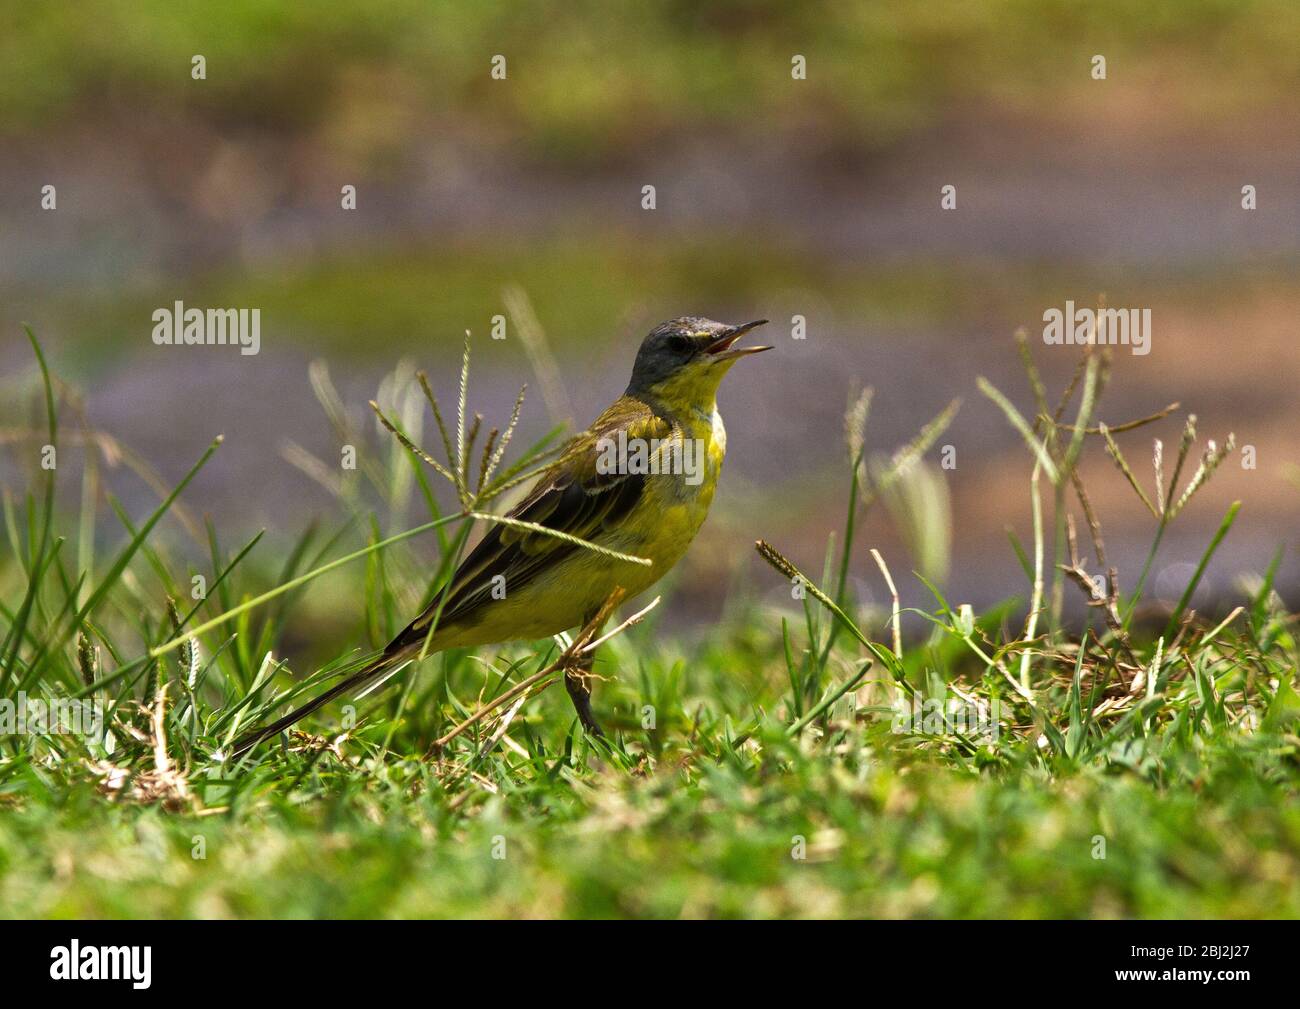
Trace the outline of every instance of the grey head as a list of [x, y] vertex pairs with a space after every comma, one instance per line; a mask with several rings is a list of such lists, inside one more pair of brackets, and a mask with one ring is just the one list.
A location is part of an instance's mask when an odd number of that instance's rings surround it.
[[768, 320], [759, 320], [739, 325], [730, 325], [698, 316], [683, 316], [660, 324], [650, 331], [639, 348], [627, 392], [631, 394], [647, 391], [677, 376], [697, 371], [701, 374], [718, 370], [723, 373], [739, 357], [771, 349], [767, 346], [734, 348], [733, 344], [746, 333], [764, 324]]

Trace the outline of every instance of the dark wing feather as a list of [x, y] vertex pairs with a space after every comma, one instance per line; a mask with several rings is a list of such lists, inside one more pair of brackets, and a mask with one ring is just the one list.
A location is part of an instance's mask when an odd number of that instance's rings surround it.
[[[537, 524], [589, 541], [618, 524], [636, 505], [645, 489], [645, 475], [601, 472], [596, 469], [601, 438], [617, 438], [620, 429], [626, 429], [628, 438], [666, 438], [672, 426], [640, 401], [623, 396], [543, 474], [527, 497], [506, 515]], [[512, 592], [528, 584], [538, 573], [581, 547], [538, 533], [495, 523], [459, 566], [438, 623], [441, 628], [472, 621], [477, 610], [491, 600], [491, 590], [494, 577], [501, 574]], [[424, 639], [442, 593], [386, 648], [390, 654]]]

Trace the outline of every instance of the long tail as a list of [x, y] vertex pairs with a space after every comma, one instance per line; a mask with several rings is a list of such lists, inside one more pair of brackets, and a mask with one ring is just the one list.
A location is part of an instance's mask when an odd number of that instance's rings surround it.
[[308, 715], [340, 696], [348, 693], [375, 679], [409, 657], [409, 649], [405, 647], [393, 647], [399, 643], [395, 641], [379, 657], [355, 673], [350, 675], [328, 690], [272, 723], [249, 732], [236, 741], [233, 750], [233, 757], [240, 757], [262, 741], [278, 734]]

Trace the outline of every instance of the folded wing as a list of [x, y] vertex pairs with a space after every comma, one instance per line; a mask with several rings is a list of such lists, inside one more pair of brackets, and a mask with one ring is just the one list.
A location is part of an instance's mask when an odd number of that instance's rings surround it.
[[[601, 471], [597, 465], [605, 438], [617, 440], [622, 429], [629, 440], [668, 438], [672, 426], [639, 401], [625, 397], [612, 406], [543, 473], [529, 495], [506, 515], [591, 542], [599, 539], [602, 533], [616, 528], [640, 500], [646, 485], [645, 475]], [[438, 622], [439, 629], [475, 622], [481, 607], [495, 602], [491, 593], [496, 576], [503, 576], [509, 592], [516, 592], [554, 564], [583, 548], [542, 533], [496, 523], [458, 567]], [[442, 593], [388, 646], [386, 652], [396, 652], [426, 637]]]

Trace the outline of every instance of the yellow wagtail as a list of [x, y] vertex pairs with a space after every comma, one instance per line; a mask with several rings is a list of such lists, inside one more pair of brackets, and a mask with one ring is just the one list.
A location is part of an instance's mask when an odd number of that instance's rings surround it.
[[[704, 521], [713, 498], [726, 448], [726, 434], [714, 399], [721, 380], [738, 358], [770, 347], [734, 347], [738, 339], [767, 320], [732, 326], [690, 315], [657, 325], [640, 344], [628, 389], [567, 447], [508, 516], [544, 526], [618, 552], [650, 560], [649, 567], [618, 559], [536, 532], [496, 523], [456, 569], [451, 586], [394, 638], [377, 659], [285, 717], [244, 737], [236, 746], [236, 754], [279, 732], [335, 698], [372, 681], [423, 651], [430, 625], [442, 605], [426, 654], [452, 648], [545, 637], [589, 622], [616, 587], [628, 598], [656, 583], [682, 557]], [[590, 708], [590, 689], [584, 676], [568, 672], [565, 683], [585, 730], [601, 734]], [[590, 669], [591, 654], [582, 661]]]

